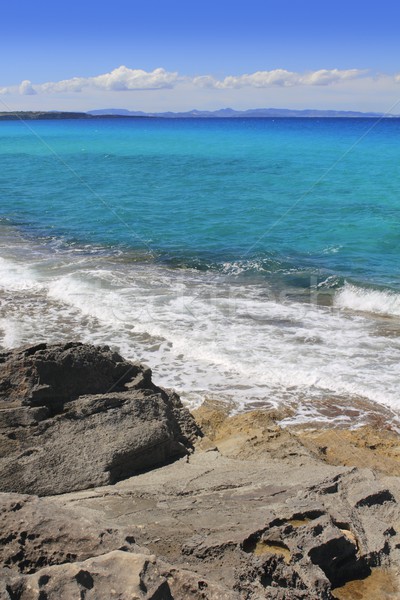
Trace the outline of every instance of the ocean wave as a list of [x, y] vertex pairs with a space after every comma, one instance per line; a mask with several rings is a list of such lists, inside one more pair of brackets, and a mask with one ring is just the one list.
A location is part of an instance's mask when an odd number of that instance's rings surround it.
[[250, 272], [255, 273], [270, 273], [277, 269], [278, 265], [276, 261], [269, 260], [261, 258], [250, 259], [236, 260], [222, 263], [219, 267], [222, 273], [232, 275], [239, 275]]
[[338, 253], [343, 247], [344, 246], [340, 244], [338, 245], [332, 245], [327, 247], [322, 250], [322, 254], [329, 255]]
[[386, 290], [374, 290], [356, 286], [352, 284], [346, 283], [342, 289], [335, 294], [334, 302], [334, 306], [338, 308], [389, 316], [400, 316], [400, 293]]
[[[10, 248], [0, 262], [0, 346], [10, 347], [40, 340], [53, 341], [79, 339], [99, 344], [110, 344], [132, 360], [140, 360], [150, 366], [167, 387], [175, 388], [193, 408], [207, 396], [233, 400], [243, 411], [255, 403], [297, 404], [338, 394], [347, 398], [362, 397], [387, 406], [399, 407], [396, 389], [400, 348], [398, 338], [379, 335], [371, 327], [372, 319], [331, 310], [317, 303], [299, 302], [271, 290], [269, 284], [255, 286], [253, 278], [240, 280], [233, 287], [231, 277], [184, 269], [172, 269], [156, 262], [152, 264], [135, 263], [105, 256], [99, 260], [71, 253], [42, 255], [18, 246], [13, 261]], [[353, 297], [370, 291], [345, 283], [343, 288], [335, 289], [336, 305], [343, 305], [353, 289]], [[341, 285], [336, 277], [329, 277], [320, 283], [322, 290]], [[393, 294], [399, 311], [399, 296]], [[381, 369], [376, 369], [377, 355]]]
[[6, 259], [0, 256], [0, 289], [7, 291], [12, 291], [33, 290], [38, 289], [41, 287], [34, 272], [28, 267]]
[[330, 275], [325, 279], [317, 284], [317, 286], [316, 286], [318, 290], [330, 290], [335, 289], [342, 286], [343, 284], [343, 278], [336, 275]]
[[159, 262], [178, 268], [192, 269], [199, 271], [210, 271], [230, 276], [255, 275], [263, 275], [290, 274], [303, 272], [304, 268], [300, 265], [290, 262], [283, 257], [267, 254], [242, 258], [235, 258], [221, 259], [221, 254], [217, 253], [214, 256], [210, 255], [182, 258], [180, 261], [176, 259], [170, 260], [161, 255]]

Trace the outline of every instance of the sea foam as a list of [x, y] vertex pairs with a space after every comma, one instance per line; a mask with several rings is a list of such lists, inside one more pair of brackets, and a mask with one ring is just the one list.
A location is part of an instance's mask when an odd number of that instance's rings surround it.
[[[3, 282], [3, 318], [0, 322], [0, 341], [5, 347], [42, 340], [54, 342], [75, 339], [114, 346], [128, 358], [145, 362], [152, 368], [158, 381], [177, 390], [190, 406], [198, 406], [206, 396], [236, 403], [238, 409], [245, 410], [252, 406], [306, 405], [318, 398], [339, 394], [348, 398], [361, 397], [394, 407], [398, 404], [397, 393], [399, 342], [375, 334], [369, 318], [307, 303], [278, 301], [257, 285], [232, 285], [231, 277], [183, 270], [175, 270], [155, 265], [126, 265], [102, 258], [95, 268], [91, 257], [85, 266], [81, 259], [71, 255], [62, 257], [62, 270], [33, 263], [2, 261], [0, 265], [7, 277]], [[378, 351], [382, 370], [377, 372], [374, 361]], [[304, 421], [311, 412], [303, 411], [298, 418]], [[19, 276], [22, 287], [18, 288]]]
[[24, 265], [11, 260], [0, 257], [0, 289], [11, 291], [34, 290], [40, 288], [40, 284], [33, 269]]
[[334, 301], [334, 306], [338, 308], [347, 309], [381, 315], [394, 316], [400, 316], [400, 294], [391, 291], [367, 289], [347, 283], [336, 295]]

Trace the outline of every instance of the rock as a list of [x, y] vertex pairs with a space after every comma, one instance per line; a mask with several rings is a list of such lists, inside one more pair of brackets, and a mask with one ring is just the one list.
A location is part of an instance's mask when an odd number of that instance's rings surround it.
[[174, 567], [163, 561], [159, 561], [144, 548], [134, 543], [137, 529], [133, 527], [106, 527], [89, 511], [85, 517], [81, 511], [60, 506], [58, 499], [5, 493], [0, 493], [0, 600], [74, 600], [80, 598], [99, 600], [120, 599], [175, 600], [234, 600], [231, 592], [195, 573]]
[[[400, 492], [400, 483], [397, 478], [382, 478], [368, 469], [361, 470], [328, 465], [311, 454], [290, 455], [277, 445], [277, 436], [272, 437], [273, 427], [265, 429], [265, 443], [256, 445], [254, 458], [243, 459], [243, 445], [238, 458], [231, 458], [232, 448], [227, 446], [228, 457], [217, 451], [199, 451], [198, 446], [188, 461], [182, 460], [97, 491], [69, 495], [57, 500], [85, 509], [91, 509], [111, 523], [128, 524], [133, 516], [137, 526], [137, 542], [177, 569], [196, 571], [206, 580], [231, 591], [233, 597], [255, 600], [266, 598], [285, 600], [330, 600], [335, 597], [335, 591], [355, 582], [364, 581], [366, 589], [377, 565], [381, 565], [395, 578], [400, 562], [400, 509], [397, 502]], [[228, 423], [237, 423], [240, 433], [246, 433], [252, 415], [247, 414]], [[269, 443], [275, 458], [265, 454]], [[254, 419], [255, 428], [259, 428], [262, 419]], [[382, 503], [368, 501], [371, 495]]]
[[226, 406], [208, 400], [197, 409], [193, 413], [203, 432], [207, 435], [207, 440], [201, 439], [201, 447], [205, 449], [213, 444], [226, 456], [243, 459], [253, 459], [268, 455], [268, 457], [284, 459], [288, 457], [299, 457], [308, 456], [310, 453], [298, 439], [289, 430], [280, 428], [276, 422], [276, 418], [283, 418], [286, 413], [276, 411], [272, 412], [266, 412], [255, 410], [236, 415], [230, 416]]
[[[212, 581], [208, 578], [199, 576], [199, 574], [191, 571], [176, 568], [165, 565], [163, 571], [167, 578], [171, 592], [172, 600], [240, 600], [240, 596], [233, 590]], [[160, 600], [164, 600], [163, 596]]]
[[[262, 530], [254, 533], [242, 542], [241, 547], [250, 557], [241, 567], [237, 567], [235, 589], [249, 598], [258, 597], [297, 599], [314, 598], [329, 599], [334, 597], [333, 590], [344, 586], [349, 582], [364, 580], [372, 575], [372, 568], [377, 564], [390, 564], [389, 555], [396, 559], [396, 543], [389, 544], [382, 520], [380, 545], [377, 544], [376, 523], [358, 519], [356, 513], [351, 517], [352, 531], [347, 523], [340, 523], [325, 509], [316, 511], [310, 510], [314, 504], [310, 495], [308, 500], [310, 509], [284, 517], [275, 518]], [[347, 507], [340, 495], [335, 495], [336, 509], [342, 509], [345, 516]], [[285, 594], [280, 596], [279, 588], [285, 588]], [[296, 498], [289, 505], [295, 506]], [[375, 551], [371, 553], [371, 546], [375, 546]], [[397, 536], [393, 530], [392, 535]]]
[[384, 568], [374, 568], [370, 576], [365, 579], [352, 581], [339, 588], [334, 590], [333, 597], [338, 600], [367, 600], [371, 599], [388, 600], [394, 600], [400, 598], [399, 576], [390, 569]]
[[[400, 597], [400, 480], [372, 470], [329, 464], [315, 446], [306, 447], [298, 431], [280, 428], [273, 416], [257, 411], [231, 417], [215, 408], [199, 412], [208, 438], [196, 444], [194, 452], [173, 461], [169, 459], [188, 451], [199, 433], [189, 413], [183, 409], [177, 396], [155, 386], [144, 368], [138, 366], [132, 378], [125, 372], [122, 386], [94, 394], [77, 384], [65, 394], [57, 378], [37, 379], [33, 362], [20, 387], [7, 370], [11, 400], [4, 392], [0, 420], [2, 432], [0, 472], [7, 485], [49, 493], [50, 488], [76, 490], [50, 498], [7, 493], [0, 495], [0, 600], [116, 599], [157, 600], [309, 600], [392, 598]], [[77, 351], [97, 363], [97, 352], [108, 357], [110, 350], [66, 346], [61, 355]], [[168, 463], [148, 471], [143, 468], [164, 460]], [[54, 347], [41, 348], [41, 362]], [[107, 486], [81, 490], [102, 482]], [[390, 447], [395, 448], [396, 439], [390, 436]], [[121, 357], [115, 357], [115, 364], [125, 363]], [[41, 385], [49, 385], [42, 396]], [[126, 478], [132, 470], [136, 476]]]
[[92, 519], [87, 518], [70, 508], [61, 507], [57, 502], [51, 499], [25, 495], [0, 493], [0, 565], [16, 573], [33, 573], [46, 566], [75, 561], [83, 561], [91, 557], [119, 548], [124, 548], [131, 551], [138, 550], [132, 528], [105, 527]]
[[191, 449], [193, 441], [200, 432], [190, 414], [182, 405], [177, 394], [167, 392], [152, 383], [150, 370], [137, 364], [127, 362], [107, 347], [98, 348], [77, 343], [51, 346], [45, 344], [0, 355], [1, 389], [2, 407], [0, 411], [0, 466], [1, 490], [28, 494], [53, 495], [112, 483], [185, 454]]
[[177, 569], [157, 559], [154, 555], [136, 553], [134, 554], [116, 550], [84, 561], [64, 564], [44, 568], [31, 575], [9, 577], [6, 586], [7, 595], [3, 596], [8, 600], [43, 600], [73, 600], [77, 598], [88, 600], [185, 600], [235, 600], [240, 598], [235, 594], [206, 580], [192, 572]]
[[49, 345], [44, 343], [0, 354], [0, 400], [5, 409], [9, 403], [15, 402], [30, 406], [47, 406], [52, 414], [62, 409], [64, 403], [87, 394], [99, 394], [122, 391], [128, 382], [132, 382], [139, 377], [144, 385], [151, 382], [151, 371], [140, 365], [126, 361], [117, 353], [110, 350], [107, 346], [97, 347], [91, 345], [71, 342], [72, 343]]
[[87, 600], [130, 600], [135, 599], [142, 600], [172, 599], [168, 583], [166, 577], [161, 575], [154, 556], [141, 554], [131, 554], [117, 550], [109, 553], [80, 562], [58, 565], [45, 568], [32, 575], [23, 577], [16, 577], [9, 582], [9, 590], [21, 600], [40, 600], [44, 598], [51, 600], [83, 598]]
[[323, 460], [330, 464], [353, 466], [361, 468], [368, 467], [377, 471], [390, 475], [400, 476], [400, 439], [398, 433], [389, 429], [381, 423], [377, 427], [365, 426], [354, 429], [307, 429], [293, 428], [301, 443], [314, 452]]

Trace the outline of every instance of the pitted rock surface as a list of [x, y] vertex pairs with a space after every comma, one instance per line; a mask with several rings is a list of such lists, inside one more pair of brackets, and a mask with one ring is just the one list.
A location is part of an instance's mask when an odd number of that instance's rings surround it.
[[150, 369], [124, 360], [121, 356], [108, 348], [75, 343], [60, 345], [41, 345], [0, 355], [0, 491], [45, 495], [51, 495], [113, 483], [149, 468], [187, 454], [199, 431], [192, 416], [182, 405], [178, 396], [153, 385]]

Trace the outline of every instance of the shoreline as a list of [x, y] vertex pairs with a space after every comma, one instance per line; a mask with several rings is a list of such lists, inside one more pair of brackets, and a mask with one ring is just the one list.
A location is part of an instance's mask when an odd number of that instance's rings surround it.
[[[296, 302], [273, 292], [268, 281], [256, 284], [227, 275], [171, 268], [164, 265], [125, 261], [124, 257], [85, 253], [82, 248], [59, 249], [52, 254], [40, 242], [33, 248], [30, 260], [31, 240], [17, 239], [0, 264], [2, 271], [2, 318], [0, 324], [4, 347], [13, 347], [39, 338], [49, 342], [83, 338], [86, 342], [109, 343], [131, 358], [136, 356], [156, 370], [164, 385], [176, 389], [193, 409], [206, 396], [235, 401], [239, 411], [277, 405], [295, 408], [299, 424], [333, 422], [331, 426], [362, 425], [385, 420], [394, 427], [400, 422], [400, 413], [384, 403], [386, 390], [390, 393], [389, 402], [395, 403], [393, 366], [398, 352], [398, 317], [320, 306], [320, 299], [326, 300], [325, 293], [318, 291], [318, 303]], [[377, 378], [373, 365], [379, 352], [384, 354], [383, 377]], [[361, 364], [348, 368], [354, 355], [359, 357]], [[227, 330], [237, 345], [228, 344]], [[289, 413], [283, 425], [293, 425]], [[195, 337], [195, 344], [186, 343], [189, 335]], [[362, 392], [368, 393], [375, 400], [362, 398]], [[233, 327], [232, 315], [239, 315]], [[292, 359], [295, 355], [302, 356], [302, 361]], [[168, 325], [175, 318], [177, 326]]]
[[271, 451], [273, 437], [275, 444], [285, 444], [288, 439], [296, 441], [319, 460], [330, 465], [360, 468], [370, 468], [384, 475], [400, 477], [400, 432], [375, 415], [369, 424], [354, 428], [343, 426], [333, 427], [323, 422], [281, 426], [286, 411], [274, 410], [253, 410], [232, 416], [222, 402], [205, 402], [193, 412], [195, 419], [208, 439], [226, 454], [238, 457], [248, 456], [255, 459], [260, 454]]

